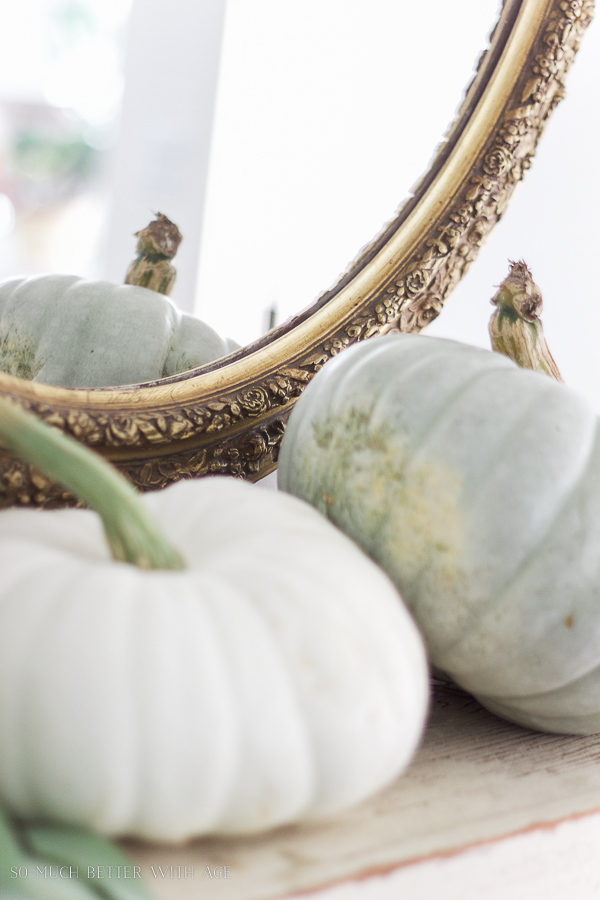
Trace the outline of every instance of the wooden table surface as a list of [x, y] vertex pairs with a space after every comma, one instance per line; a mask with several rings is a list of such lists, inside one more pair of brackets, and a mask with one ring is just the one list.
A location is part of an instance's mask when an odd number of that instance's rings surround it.
[[[556, 860], [571, 847], [569, 859], [584, 853], [591, 893], [582, 887], [576, 900], [600, 894], [600, 738], [545, 735], [512, 725], [483, 710], [476, 701], [451, 685], [435, 685], [430, 720], [421, 746], [410, 768], [384, 792], [342, 816], [315, 824], [282, 828], [265, 836], [240, 839], [204, 839], [179, 847], [126, 843], [148, 886], [160, 900], [268, 900], [308, 891], [313, 896], [340, 900], [347, 897], [401, 897], [405, 900], [427, 897], [432, 885], [439, 884], [442, 898], [481, 896], [476, 885], [479, 869], [489, 874], [494, 868], [494, 848], [503, 846], [497, 854], [501, 871], [507, 871], [516, 845], [524, 872], [534, 869], [546, 874], [547, 886], [530, 884], [524, 898], [553, 897], [552, 886], [565, 893], [559, 882], [564, 866], [554, 876], [549, 861], [543, 862], [540, 853]], [[509, 894], [496, 894], [514, 900], [525, 877], [512, 870], [514, 882]], [[459, 866], [456, 894], [452, 893], [451, 872]], [[414, 884], [407, 894], [401, 884]], [[586, 840], [592, 849], [585, 855]]]

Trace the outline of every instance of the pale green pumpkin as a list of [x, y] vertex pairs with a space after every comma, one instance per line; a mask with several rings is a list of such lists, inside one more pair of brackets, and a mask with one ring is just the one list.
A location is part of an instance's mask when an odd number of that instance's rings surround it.
[[116, 386], [156, 380], [197, 367], [232, 352], [238, 346], [232, 340], [222, 338], [209, 326], [193, 316], [180, 312], [166, 295], [134, 285], [118, 285], [103, 281], [91, 281], [68, 275], [42, 275], [28, 278], [13, 278], [0, 283], [0, 371], [30, 380], [70, 388], [92, 388]]
[[589, 733], [600, 732], [600, 452], [597, 417], [587, 402], [566, 386], [519, 367], [501, 355], [445, 340], [413, 335], [395, 335], [360, 344], [339, 355], [319, 372], [297, 403], [289, 422], [279, 460], [280, 487], [311, 502], [352, 538], [393, 578], [423, 632], [432, 662], [494, 712], [519, 723], [550, 732]]

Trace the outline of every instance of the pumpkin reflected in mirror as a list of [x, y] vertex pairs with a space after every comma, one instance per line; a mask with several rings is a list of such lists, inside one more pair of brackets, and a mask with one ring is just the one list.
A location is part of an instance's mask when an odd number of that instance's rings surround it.
[[88, 281], [71, 275], [43, 275], [24, 279], [16, 278], [0, 282], [0, 371], [29, 380], [66, 388], [98, 388], [154, 381], [184, 372], [226, 355], [238, 347], [235, 342], [221, 337], [209, 326], [193, 316], [180, 312], [168, 297], [153, 290], [129, 284], [117, 285], [104, 281]]

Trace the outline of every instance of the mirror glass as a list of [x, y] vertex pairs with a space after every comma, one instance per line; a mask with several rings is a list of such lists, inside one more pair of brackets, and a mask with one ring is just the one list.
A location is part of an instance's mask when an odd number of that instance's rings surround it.
[[259, 336], [273, 308], [278, 324], [305, 307], [333, 284], [362, 247], [380, 231], [422, 173], [455, 113], [499, 11], [497, 0], [430, 0], [426, 3], [392, 0], [230, 0], [222, 64], [195, 312], [244, 344]]
[[[37, 28], [31, 29], [32, 9], [4, 29], [0, 82], [3, 150], [0, 195], [0, 236], [5, 248], [2, 276], [56, 270], [119, 282], [135, 250], [131, 233], [147, 224], [153, 211], [162, 211], [179, 224], [185, 240], [175, 262], [181, 273], [172, 295], [173, 300], [243, 346], [313, 302], [384, 225], [424, 169], [454, 114], [499, 11], [499, 0], [431, 0], [426, 4], [392, 0], [226, 0], [223, 29], [214, 33], [221, 43], [211, 133], [203, 136], [211, 154], [196, 153], [195, 166], [206, 168], [206, 188], [198, 202], [181, 203], [186, 191], [184, 156], [166, 152], [150, 154], [134, 169], [153, 173], [137, 196], [136, 218], [115, 230], [118, 208], [126, 192], [111, 181], [126, 125], [118, 118], [123, 91], [127, 102], [127, 58], [138, 53], [138, 72], [156, 68], [156, 54], [148, 33], [134, 29], [136, 6], [149, 12], [149, 0], [97, 0], [35, 0]], [[146, 15], [144, 24], [175, 53], [186, 16], [177, 15], [178, 6], [192, 14], [191, 0], [177, 0], [169, 18]], [[176, 148], [177, 122], [153, 110], [153, 148]], [[193, 93], [188, 85], [173, 83], [164, 89], [174, 97]], [[168, 82], [169, 66], [160, 76]]]

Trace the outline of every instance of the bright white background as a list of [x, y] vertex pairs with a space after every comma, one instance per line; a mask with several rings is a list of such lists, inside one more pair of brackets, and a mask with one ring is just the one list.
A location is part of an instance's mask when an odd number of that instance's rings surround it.
[[430, 0], [425, 4], [389, 0], [228, 0], [205, 218], [196, 310], [223, 331], [235, 327], [235, 337], [245, 342], [257, 336], [268, 307], [275, 304], [279, 322], [303, 308], [330, 285], [392, 216], [424, 169], [453, 116], [497, 13], [498, 0]]

